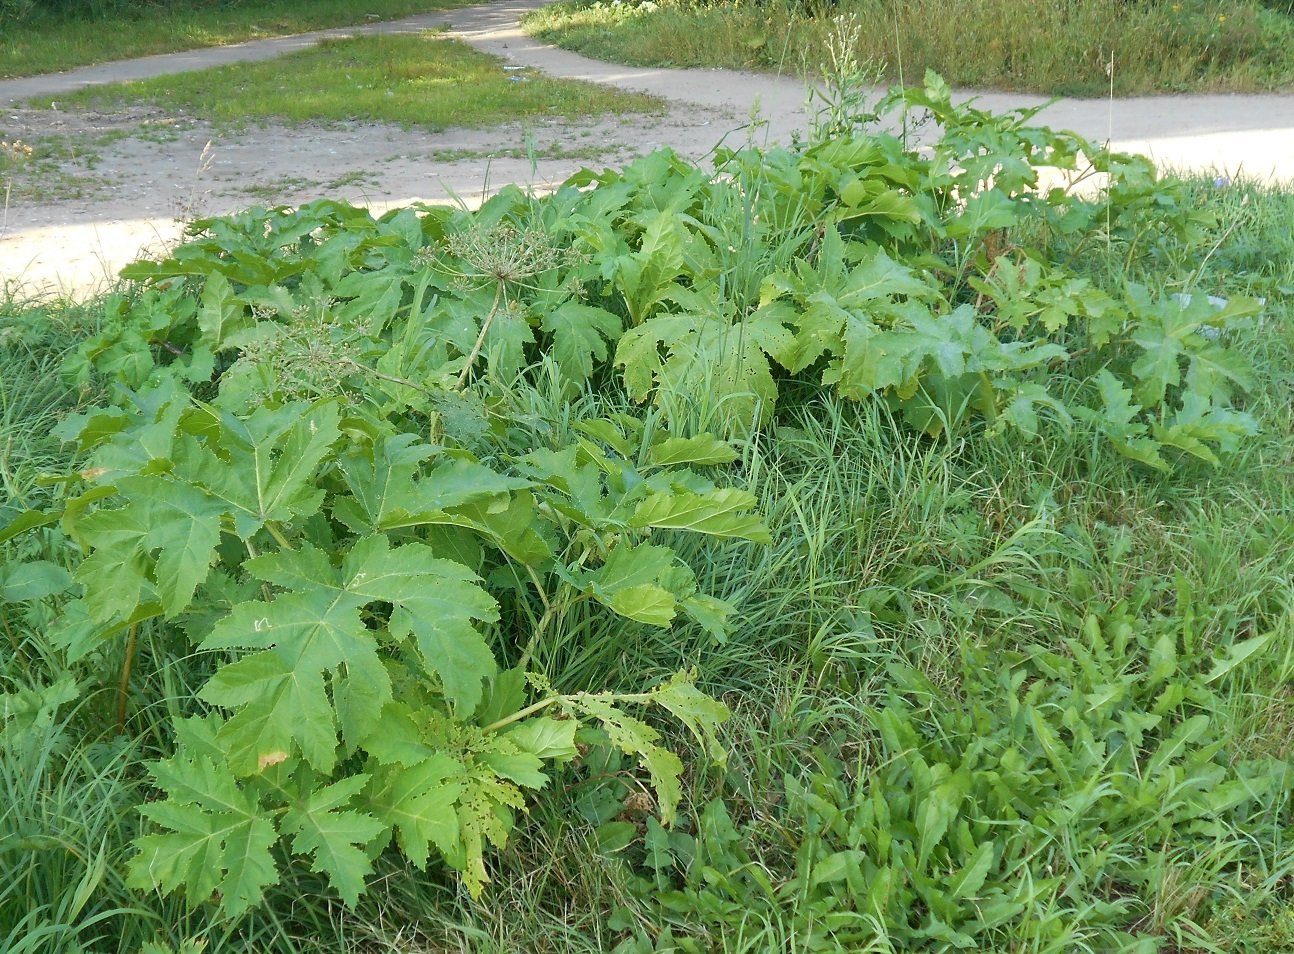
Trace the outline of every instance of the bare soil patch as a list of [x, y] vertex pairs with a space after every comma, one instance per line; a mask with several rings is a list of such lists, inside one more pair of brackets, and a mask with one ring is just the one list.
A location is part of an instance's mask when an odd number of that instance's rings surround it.
[[665, 144], [699, 156], [718, 140], [725, 116], [718, 111], [684, 108], [663, 117], [610, 117], [582, 122], [552, 120], [537, 124], [432, 133], [364, 123], [329, 126], [258, 125], [232, 131], [193, 118], [149, 108], [116, 112], [16, 109], [0, 112], [0, 128], [6, 138], [38, 143], [57, 137], [71, 148], [71, 157], [16, 173], [0, 230], [0, 280], [25, 285], [32, 291], [52, 288], [83, 293], [110, 282], [118, 269], [144, 252], [155, 251], [180, 235], [182, 223], [255, 205], [298, 204], [322, 197], [342, 199], [381, 210], [414, 202], [479, 201], [491, 191], [510, 182], [549, 189], [582, 167], [616, 165]]

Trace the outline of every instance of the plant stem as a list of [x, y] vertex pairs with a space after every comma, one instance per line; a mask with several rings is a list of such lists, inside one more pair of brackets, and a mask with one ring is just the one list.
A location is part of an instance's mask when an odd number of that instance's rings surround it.
[[482, 731], [486, 733], [491, 733], [519, 721], [544, 709], [565, 698], [560, 695], [554, 695], [524, 708], [485, 727]]
[[532, 657], [535, 646], [539, 638], [550, 623], [556, 611], [554, 604], [549, 598], [538, 575], [532, 566], [525, 564], [525, 568], [538, 594], [545, 611], [531, 636], [527, 641], [517, 664], [517, 668], [525, 668]]
[[396, 376], [388, 375], [378, 371], [350, 358], [344, 358], [342, 362], [367, 375], [396, 384], [412, 388], [425, 394], [432, 394], [433, 390], [410, 380]]
[[538, 642], [556, 615], [556, 607], [549, 605], [546, 610], [524, 648], [515, 668], [524, 669], [528, 666]]
[[137, 649], [138, 622], [129, 627], [125, 653], [118, 686], [117, 725], [117, 735], [124, 735], [130, 675], [132, 671]]
[[273, 521], [266, 521], [265, 527], [275, 539], [282, 549], [289, 550], [293, 550], [294, 548]]
[[[244, 541], [246, 548], [251, 559], [256, 559], [259, 555], [257, 550], [250, 538]], [[262, 582], [261, 587], [262, 592], [265, 602], [268, 603], [272, 601], [272, 594], [268, 582]]]
[[483, 323], [479, 335], [456, 383], [455, 390], [462, 390], [481, 351], [487, 334], [503, 300], [504, 287], [503, 282], [499, 281], [497, 287], [495, 297], [490, 311]]
[[[528, 665], [541, 638], [556, 619], [564, 614], [580, 601], [588, 599], [588, 595], [580, 594], [571, 599], [571, 587], [563, 586], [561, 590], [553, 596], [551, 600], [544, 595], [542, 588], [540, 588], [540, 596], [546, 610], [527, 642], [515, 667], [524, 669]], [[535, 585], [539, 588], [539, 580], [535, 579]]]
[[597, 693], [579, 692], [571, 694], [559, 694], [547, 697], [483, 728], [483, 732], [492, 733], [530, 716], [556, 703], [569, 701], [578, 704], [580, 700], [592, 698], [607, 702], [645, 704], [653, 701], [653, 692], [639, 693]]

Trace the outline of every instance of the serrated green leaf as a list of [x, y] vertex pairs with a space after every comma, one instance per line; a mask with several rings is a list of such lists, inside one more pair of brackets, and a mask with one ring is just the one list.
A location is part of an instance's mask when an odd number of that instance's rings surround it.
[[40, 560], [8, 565], [0, 564], [0, 602], [20, 602], [37, 600], [66, 591], [72, 584], [72, 576], [66, 569], [49, 561]]
[[85, 587], [84, 604], [94, 622], [107, 623], [131, 616], [140, 603], [148, 600], [153, 592], [149, 565], [147, 540], [150, 531], [146, 512], [141, 507], [129, 506], [119, 509], [100, 509], [78, 521], [79, 532], [95, 549], [81, 562], [73, 576]]
[[619, 423], [604, 419], [591, 419], [581, 421], [574, 427], [578, 432], [605, 444], [626, 460], [631, 459], [634, 455], [634, 450]]
[[363, 519], [349, 519], [350, 509], [341, 512], [357, 530], [390, 530], [433, 523], [452, 523], [446, 512], [459, 510], [466, 506], [489, 501], [529, 486], [529, 481], [500, 474], [468, 458], [446, 461], [425, 472], [422, 463], [436, 452], [431, 446], [415, 444], [410, 436], [401, 435], [382, 442], [373, 449], [371, 457], [349, 457], [341, 466]]
[[331, 681], [332, 700], [348, 754], [361, 746], [367, 749], [373, 736], [384, 731], [383, 714], [387, 703], [393, 696], [391, 675], [383, 661], [373, 662], [372, 657], [362, 655], [348, 660], [341, 672], [333, 675]]
[[912, 224], [920, 224], [921, 214], [913, 197], [884, 186], [868, 179], [853, 179], [840, 192], [841, 201], [852, 211], [844, 219], [869, 216], [897, 219]]
[[60, 522], [62, 515], [59, 511], [28, 510], [19, 514], [0, 530], [0, 545], [30, 530]]
[[695, 330], [696, 320], [691, 315], [661, 315], [625, 332], [617, 344], [614, 360], [615, 365], [623, 368], [625, 387], [636, 402], [645, 400], [663, 373], [664, 359], [659, 351], [661, 346], [675, 346]]
[[705, 594], [696, 593], [681, 599], [679, 606], [687, 615], [718, 641], [726, 641], [729, 631], [728, 621], [735, 608], [729, 603]]
[[390, 701], [382, 708], [377, 726], [357, 738], [356, 742], [376, 762], [383, 765], [397, 765], [409, 767], [437, 754], [439, 747], [428, 739], [427, 727], [420, 722], [416, 713], [421, 705], [411, 705], [397, 701]]
[[509, 748], [513, 751], [486, 751], [479, 756], [482, 762], [498, 775], [509, 781], [528, 788], [539, 789], [547, 786], [549, 778], [543, 771], [543, 761], [532, 753], [518, 750], [504, 737], [498, 737], [499, 748]]
[[1066, 430], [1073, 424], [1073, 419], [1065, 405], [1050, 395], [1041, 385], [1026, 382], [1010, 393], [1010, 399], [999, 411], [998, 424], [1014, 426], [1024, 438], [1029, 439], [1037, 437], [1039, 432], [1038, 408], [1045, 408], [1052, 418]]
[[1214, 664], [1205, 678], [1205, 683], [1211, 683], [1223, 677], [1244, 663], [1267, 646], [1275, 635], [1275, 630], [1229, 645], [1221, 656], [1215, 660]]
[[814, 887], [845, 880], [858, 870], [866, 856], [865, 852], [858, 850], [845, 850], [834, 852], [813, 865], [810, 877], [810, 885]]
[[1173, 635], [1165, 633], [1158, 638], [1151, 649], [1149, 656], [1146, 677], [1147, 685], [1152, 687], [1157, 686], [1173, 676], [1177, 672], [1178, 666], [1176, 639]]
[[395, 604], [388, 627], [396, 640], [412, 635], [426, 666], [440, 677], [443, 692], [458, 713], [472, 713], [482, 697], [482, 681], [491, 678], [496, 670], [494, 655], [473, 623], [498, 619], [498, 604], [479, 584], [479, 577], [463, 565], [436, 557], [430, 548], [419, 544], [407, 544], [391, 551], [382, 535], [362, 540], [347, 557], [345, 568], [349, 573], [352, 593]]
[[364, 889], [366, 877], [372, 872], [371, 861], [361, 848], [386, 830], [386, 826], [368, 814], [342, 808], [367, 785], [368, 776], [359, 773], [310, 793], [305, 799], [291, 806], [284, 815], [281, 824], [283, 833], [293, 835], [292, 846], [295, 852], [313, 856], [312, 870], [325, 874], [345, 903], [353, 908]]
[[726, 305], [713, 304], [714, 313], [690, 315], [693, 325], [686, 335], [670, 345], [669, 355], [659, 374], [662, 395], [679, 395], [711, 405], [723, 421], [739, 430], [745, 430], [772, 413], [779, 390], [772, 374], [770, 359], [786, 354], [794, 345], [794, 335], [784, 326], [785, 311], [773, 307], [761, 309], [743, 320], [733, 321], [722, 313]]
[[[21, 738], [25, 733], [46, 731], [54, 726], [61, 709], [81, 696], [81, 687], [73, 676], [64, 672], [51, 683], [43, 685], [21, 686], [15, 691], [0, 693], [0, 723], [3, 727], [5, 743], [12, 738]], [[15, 751], [6, 744], [4, 751], [8, 754]]]
[[697, 689], [694, 683], [694, 674], [678, 673], [667, 682], [652, 691], [652, 701], [666, 709], [688, 728], [705, 753], [718, 764], [724, 764], [727, 753], [718, 738], [719, 727], [730, 718], [730, 712], [726, 706]]
[[521, 709], [526, 700], [526, 676], [523, 668], [513, 668], [498, 672], [487, 684], [485, 695], [474, 716], [477, 723], [483, 725], [492, 724]]
[[582, 384], [592, 376], [596, 364], [605, 361], [608, 353], [608, 344], [616, 342], [622, 330], [622, 323], [619, 317], [603, 309], [568, 301], [548, 312], [542, 318], [541, 329], [552, 337], [552, 353], [563, 373], [573, 381]]
[[1210, 398], [1221, 393], [1218, 389], [1223, 381], [1229, 380], [1237, 386], [1246, 387], [1251, 383], [1242, 362], [1228, 356], [1221, 346], [1208, 344], [1197, 333], [1202, 326], [1219, 327], [1232, 318], [1258, 313], [1259, 305], [1248, 299], [1238, 299], [1220, 310], [1215, 308], [1204, 294], [1153, 302], [1147, 290], [1139, 286], [1131, 286], [1127, 293], [1139, 320], [1131, 338], [1144, 351], [1131, 368], [1137, 382], [1135, 391], [1137, 402], [1155, 409], [1164, 401], [1167, 389], [1182, 384], [1182, 362], [1187, 358], [1197, 363], [1195, 383], [1207, 389], [1201, 396]]
[[238, 775], [251, 775], [290, 757], [297, 749], [318, 771], [329, 771], [335, 766], [337, 741], [334, 715], [320, 671], [292, 666], [274, 651], [252, 654], [222, 667], [198, 694], [205, 700], [239, 711], [223, 725], [219, 735], [230, 769]]
[[569, 718], [560, 720], [545, 716], [525, 720], [509, 728], [504, 735], [520, 749], [545, 760], [564, 761], [574, 758], [579, 754], [575, 743], [575, 733], [579, 723]]
[[656, 583], [675, 563], [675, 553], [666, 547], [649, 544], [631, 545], [622, 543], [611, 550], [602, 567], [585, 572], [581, 579], [583, 586], [594, 588], [609, 597], [620, 590], [636, 586]]
[[720, 488], [701, 494], [692, 493], [674, 494], [652, 494], [637, 506], [631, 523], [634, 527], [687, 530], [722, 537], [744, 539], [759, 543], [771, 543], [772, 536], [758, 516], [749, 512], [756, 506], [756, 500], [750, 492], [733, 488]]
[[394, 832], [396, 841], [404, 855], [420, 870], [425, 870], [432, 845], [444, 854], [458, 850], [460, 832], [459, 817], [455, 806], [463, 790], [459, 778], [463, 770], [461, 764], [446, 754], [435, 754], [412, 765], [386, 767], [375, 773], [368, 792], [367, 805], [372, 815]]
[[674, 281], [683, 269], [686, 234], [676, 214], [662, 209], [653, 211], [640, 217], [639, 223], [644, 228], [638, 250], [614, 260], [613, 280], [623, 296], [634, 324], [640, 324], [648, 318], [653, 308], [674, 286]]
[[946, 225], [948, 236], [961, 238], [979, 235], [989, 230], [1010, 228], [1019, 221], [1022, 207], [998, 189], [992, 188], [977, 193], [967, 198], [961, 210]]
[[952, 821], [956, 816], [968, 789], [968, 778], [962, 773], [958, 773], [929, 792], [916, 815], [918, 838], [918, 868], [923, 871], [935, 846], [942, 840]]
[[1138, 419], [1143, 408], [1132, 403], [1132, 391], [1128, 389], [1107, 369], [1102, 369], [1094, 378], [1102, 403], [1101, 411], [1087, 415], [1093, 418], [1119, 453], [1159, 470], [1165, 470], [1169, 468], [1159, 451], [1159, 444], [1146, 436], [1148, 427]]
[[622, 543], [611, 550], [602, 567], [584, 571], [573, 579], [581, 589], [621, 615], [656, 626], [669, 626], [673, 620], [679, 595], [689, 595], [696, 590], [694, 582], [686, 594], [675, 593], [674, 587], [679, 578], [676, 572], [679, 568], [673, 551], [667, 548], [646, 544], [635, 546]]
[[632, 822], [611, 820], [598, 826], [594, 833], [597, 849], [601, 854], [611, 855], [622, 851], [638, 840], [638, 829]]
[[398, 434], [380, 440], [371, 447], [344, 457], [339, 461], [339, 466], [363, 521], [348, 521], [356, 531], [379, 529], [388, 511], [400, 508], [392, 502], [409, 493], [423, 462], [436, 454], [436, 447], [423, 442], [414, 434]]
[[68, 662], [79, 661], [108, 640], [125, 632], [132, 626], [162, 615], [161, 605], [154, 602], [138, 604], [130, 615], [107, 624], [91, 618], [86, 599], [73, 599], [63, 604], [59, 618], [50, 626], [49, 634], [52, 644], [67, 653]]
[[251, 327], [255, 320], [249, 315], [245, 304], [237, 298], [229, 282], [221, 272], [215, 272], [208, 277], [203, 289], [201, 303], [197, 313], [197, 322], [207, 346], [213, 351], [218, 351], [227, 346], [228, 338]]
[[674, 595], [656, 584], [649, 583], [621, 588], [615, 591], [605, 603], [618, 614], [630, 619], [656, 626], [668, 627], [674, 619], [676, 603]]
[[[299, 551], [283, 551], [249, 561], [246, 568], [259, 578], [289, 590], [270, 600], [241, 604], [201, 643], [204, 649], [265, 648], [281, 664], [277, 671], [266, 658], [254, 672], [269, 694], [258, 702], [228, 681], [226, 666], [202, 692], [205, 699], [226, 706], [249, 705], [249, 712], [234, 717], [225, 731], [239, 733], [238, 771], [252, 771], [254, 748], [264, 746], [264, 733], [273, 732], [276, 744], [286, 731], [300, 743], [313, 742], [307, 756], [321, 770], [331, 764], [331, 754], [325, 755], [318, 736], [306, 736], [307, 729], [275, 726], [266, 699], [289, 708], [332, 713], [319, 675], [336, 672], [342, 665], [373, 673], [382, 667], [377, 655], [377, 633], [365, 624], [359, 611], [375, 601], [393, 604], [389, 627], [390, 638], [398, 641], [412, 635], [426, 665], [440, 676], [447, 699], [466, 713], [474, 709], [481, 696], [481, 681], [494, 673], [494, 658], [472, 621], [497, 619], [497, 603], [476, 583], [477, 577], [463, 565], [437, 558], [425, 544], [411, 543], [392, 549], [382, 535], [359, 540], [345, 556], [341, 569], [333, 567], [324, 554], [307, 543]], [[368, 701], [372, 707], [386, 701], [380, 694]], [[235, 666], [251, 666], [245, 659]]]
[[729, 463], [737, 459], [738, 455], [732, 445], [709, 434], [703, 434], [692, 437], [668, 437], [652, 446], [648, 452], [648, 462], [658, 466], [665, 466], [685, 464], [706, 465], [719, 465]]
[[144, 836], [134, 842], [139, 852], [130, 862], [130, 882], [135, 888], [157, 888], [168, 894], [183, 886], [196, 903], [217, 894], [222, 910], [234, 918], [261, 902], [265, 886], [278, 882], [279, 873], [269, 850], [278, 839], [271, 817], [263, 812], [253, 796], [239, 789], [233, 779], [206, 757], [187, 758], [180, 755], [153, 767], [154, 778], [170, 798], [142, 806], [141, 813], [169, 832]]
[[286, 522], [315, 513], [324, 495], [313, 481], [318, 468], [340, 436], [338, 408], [331, 400], [309, 405], [298, 403], [276, 408], [259, 408], [244, 421], [227, 412], [220, 416], [220, 447], [227, 460], [205, 449], [191, 448], [185, 462], [185, 476], [225, 503], [233, 515], [235, 531], [246, 541], [269, 521]]
[[622, 712], [606, 696], [582, 695], [571, 700], [571, 705], [579, 711], [597, 720], [606, 733], [611, 743], [625, 753], [636, 757], [648, 773], [659, 803], [661, 820], [667, 825], [672, 823], [682, 791], [679, 781], [683, 766], [678, 756], [657, 744], [660, 739], [659, 733], [649, 725]]
[[990, 841], [981, 844], [972, 857], [949, 883], [948, 892], [952, 899], [959, 900], [974, 897], [984, 884], [992, 865], [996, 849], [995, 843]]
[[166, 616], [171, 619], [189, 606], [197, 589], [207, 578], [221, 534], [221, 519], [227, 509], [223, 503], [191, 485], [180, 481], [153, 477], [127, 477], [118, 481], [118, 490], [144, 512], [148, 530], [144, 543], [147, 549], [157, 551], [154, 573], [156, 590]]
[[1250, 392], [1255, 384], [1252, 366], [1246, 357], [1238, 351], [1215, 344], [1208, 344], [1191, 350], [1186, 378], [1186, 387], [1190, 393], [1206, 399], [1229, 399], [1234, 391]]
[[446, 853], [446, 859], [461, 871], [465, 885], [473, 897], [479, 897], [490, 879], [485, 867], [484, 852], [487, 844], [497, 848], [504, 846], [514, 823], [515, 813], [526, 806], [520, 791], [512, 782], [491, 773], [472, 772], [464, 776], [462, 792], [459, 799], [460, 844], [455, 851]]
[[1166, 446], [1175, 447], [1217, 466], [1219, 459], [1210, 444], [1226, 451], [1234, 451], [1242, 438], [1257, 433], [1257, 424], [1250, 414], [1238, 412], [1226, 407], [1214, 406], [1208, 398], [1196, 392], [1188, 392], [1183, 395], [1182, 404], [1166, 426], [1157, 422], [1152, 427], [1153, 438]]

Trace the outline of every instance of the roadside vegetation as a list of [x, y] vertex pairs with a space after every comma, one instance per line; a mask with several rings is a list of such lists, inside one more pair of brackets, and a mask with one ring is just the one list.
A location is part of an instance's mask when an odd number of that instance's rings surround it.
[[0, 79], [50, 73], [103, 62], [242, 42], [335, 27], [378, 22], [465, 5], [454, 0], [366, 0], [361, 5], [349, 0], [217, 0], [202, 3], [120, 0], [0, 0]]
[[[923, 151], [872, 128], [842, 87], [805, 141], [791, 148], [723, 150], [704, 168], [661, 150], [618, 170], [582, 173], [546, 198], [506, 189], [477, 211], [418, 206], [381, 216], [329, 201], [200, 221], [168, 259], [131, 265], [114, 295], [84, 304], [6, 300], [0, 310], [0, 949], [24, 954], [445, 951], [728, 952], [813, 951], [1294, 952], [1294, 484], [1294, 195], [1241, 182], [1160, 178], [1148, 162], [962, 105], [935, 75], [875, 109], [934, 117], [944, 135]], [[1085, 187], [1036, 191], [1043, 161]]]
[[768, 0], [752, 3], [697, 0], [561, 0], [525, 16], [526, 30], [539, 38], [595, 58], [638, 66], [719, 67], [815, 76], [832, 60], [840, 33], [847, 35], [851, 54], [883, 81], [898, 82], [919, 78], [927, 68], [937, 70], [955, 87], [1023, 91], [1070, 96], [1129, 95], [1157, 92], [1242, 92], [1287, 89], [1294, 85], [1294, 8], [1285, 0], [1147, 0], [1066, 0], [1052, 4], [1019, 0], [847, 0], [819, 3], [812, 0]]
[[655, 112], [663, 108], [659, 99], [594, 83], [551, 77], [533, 70], [505, 67], [497, 58], [476, 51], [465, 44], [427, 31], [415, 34], [376, 35], [324, 41], [308, 49], [268, 61], [175, 74], [135, 82], [98, 86], [58, 97], [59, 104], [107, 109], [141, 103], [184, 112], [193, 117], [229, 124], [270, 120], [285, 122], [385, 122], [434, 130], [495, 125], [509, 121], [549, 117], [578, 118], [610, 112]]

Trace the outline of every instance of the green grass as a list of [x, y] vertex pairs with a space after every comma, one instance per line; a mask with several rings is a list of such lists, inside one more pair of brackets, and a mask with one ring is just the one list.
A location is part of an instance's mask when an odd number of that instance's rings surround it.
[[324, 42], [311, 49], [263, 63], [225, 67], [85, 90], [59, 101], [66, 104], [92, 104], [101, 108], [144, 102], [167, 108], [182, 108], [193, 115], [228, 124], [262, 120], [290, 122], [382, 122], [439, 130], [454, 126], [488, 126], [519, 119], [574, 118], [608, 112], [652, 112], [661, 108], [657, 99], [590, 83], [548, 77], [530, 70], [504, 70], [498, 60], [454, 40], [427, 34], [361, 37]]
[[845, 0], [837, 4], [796, 3], [789, 0], [760, 3], [627, 2], [622, 4], [562, 0], [526, 16], [527, 31], [543, 40], [604, 60], [642, 66], [719, 67], [817, 75], [842, 35], [858, 61], [885, 79], [915, 81], [932, 68], [955, 86], [1097, 97], [1109, 93], [1111, 61], [1115, 93], [1123, 95], [1168, 91], [1234, 92], [1285, 89], [1294, 84], [1294, 18], [1243, 0], [1126, 3], [1121, 0], [1070, 0], [1041, 4], [1015, 0], [904, 0]]
[[5, 520], [7, 507], [24, 508], [37, 507], [47, 499], [49, 491], [41, 486], [40, 475], [63, 465], [67, 460], [58, 440], [49, 434], [60, 418], [84, 401], [96, 399], [102, 395], [71, 391], [60, 379], [57, 371], [65, 353], [82, 338], [95, 332], [101, 310], [97, 303], [77, 304], [60, 300], [34, 299], [26, 296], [17, 281], [9, 280], [0, 287], [0, 351], [6, 367], [0, 379], [0, 497], [7, 505], [0, 509], [0, 520]]
[[254, 4], [181, 4], [160, 8], [145, 3], [97, 18], [35, 17], [21, 24], [6, 24], [0, 36], [0, 79], [60, 71], [91, 64], [170, 52], [216, 46], [328, 28], [404, 17], [464, 5], [454, 0], [366, 0], [361, 5], [349, 0], [269, 0]]
[[40, 202], [89, 198], [101, 193], [111, 181], [93, 171], [101, 159], [98, 149], [110, 141], [110, 137], [78, 139], [64, 136], [41, 136], [30, 142], [16, 139], [4, 139], [5, 130], [0, 127], [0, 201], [21, 202]]

